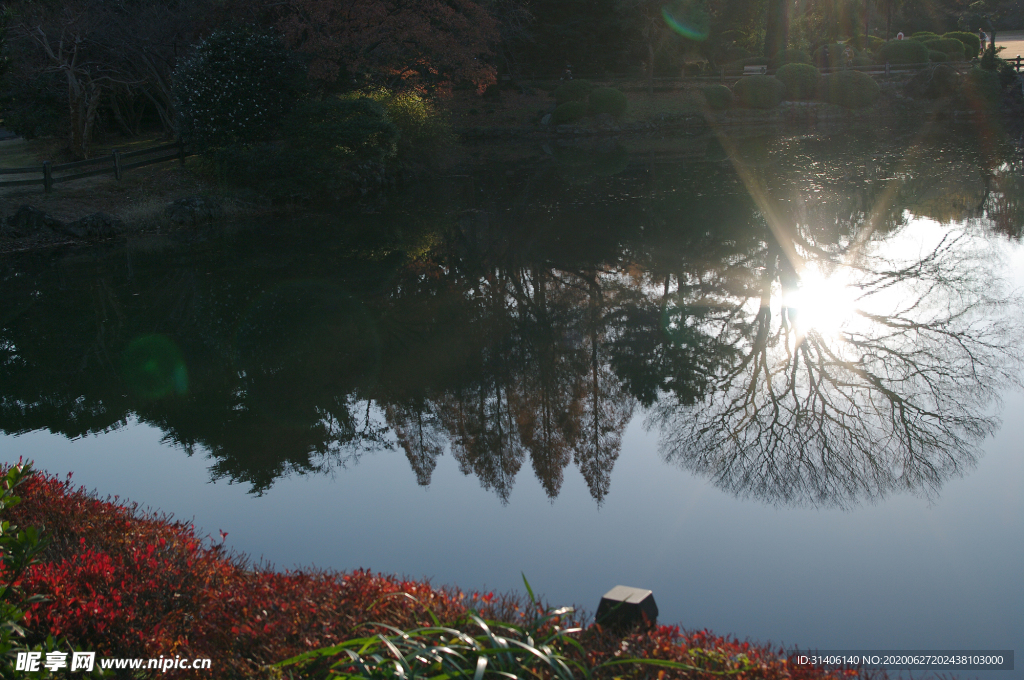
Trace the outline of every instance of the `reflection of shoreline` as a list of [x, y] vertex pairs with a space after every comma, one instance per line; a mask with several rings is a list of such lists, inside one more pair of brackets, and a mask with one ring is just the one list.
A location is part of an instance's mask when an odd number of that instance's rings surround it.
[[[2, 329], [0, 424], [8, 432], [46, 428], [73, 436], [109, 429], [130, 416], [162, 428], [169, 443], [210, 452], [214, 477], [247, 482], [260, 493], [283, 474], [328, 472], [380, 448], [403, 448], [418, 482], [428, 485], [438, 457], [451, 452], [462, 470], [506, 502], [527, 459], [551, 499], [558, 495], [567, 465], [577, 465], [598, 503], [608, 495], [624, 429], [637, 405], [670, 415], [669, 434], [705, 422], [726, 395], [776, 391], [773, 406], [785, 410], [786, 380], [799, 398], [830, 399], [828, 410], [791, 409], [789, 425], [761, 421], [756, 400], [737, 412], [747, 431], [726, 422], [689, 448], [677, 446], [670, 457], [709, 476], [724, 488], [771, 502], [848, 505], [901, 487], [934, 494], [944, 478], [970, 466], [970, 435], [982, 436], [992, 425], [971, 413], [988, 394], [983, 383], [963, 403], [918, 404], [921, 386], [901, 375], [908, 353], [890, 342], [908, 329], [891, 327], [889, 341], [869, 335], [886, 320], [870, 318], [858, 351], [879, 354], [873, 362], [834, 352], [820, 327], [799, 341], [801, 316], [778, 301], [799, 282], [728, 163], [662, 165], [604, 149], [560, 151], [524, 183], [483, 177], [468, 184], [475, 209], [451, 211], [465, 195], [438, 195], [445, 209], [402, 208], [382, 217], [311, 229], [300, 223], [276, 232], [240, 232], [223, 243], [192, 251], [114, 253], [92, 265], [25, 261], [25, 272], [9, 265], [4, 276], [12, 309], [27, 309]], [[736, 145], [733, 154], [759, 172], [780, 164], [778, 194], [799, 253], [825, 276], [866, 230], [869, 255], [907, 235], [908, 205], [977, 224], [979, 206], [1003, 205], [1006, 225], [1014, 222], [1016, 196], [998, 175], [973, 177], [966, 164], [928, 167], [934, 175], [898, 175], [898, 160], [877, 153], [859, 167], [842, 161], [805, 174], [801, 159], [823, 153], [821, 140], [795, 140], [779, 148], [754, 137]], [[920, 268], [896, 263], [880, 273], [855, 257], [859, 275], [906, 279], [916, 276], [950, 290], [963, 283], [975, 294], [989, 260], [961, 273], [956, 266], [970, 260], [962, 245]], [[890, 434], [897, 456], [865, 462], [894, 395], [920, 412], [953, 413], [947, 433], [926, 424]], [[928, 435], [932, 454], [963, 444], [963, 457], [899, 459], [899, 446]], [[773, 440], [775, 461], [738, 476], [720, 470], [723, 454], [738, 466]], [[874, 421], [827, 436], [842, 407], [874, 409]], [[956, 336], [940, 334], [914, 351], [930, 350], [929, 371]], [[947, 397], [975, 388], [979, 378], [957, 381], [934, 382]], [[838, 447], [825, 470], [807, 458], [828, 440]], [[891, 183], [898, 197], [879, 218], [871, 213]], [[154, 356], [125, 353], [139, 337], [150, 338]], [[967, 174], [962, 196], [937, 191]], [[1001, 314], [979, 317], [977, 329], [993, 332]], [[720, 443], [740, 440], [752, 436], [734, 456]], [[150, 372], [126, 373], [128, 359]], [[915, 467], [915, 474], [893, 472], [900, 465]]]

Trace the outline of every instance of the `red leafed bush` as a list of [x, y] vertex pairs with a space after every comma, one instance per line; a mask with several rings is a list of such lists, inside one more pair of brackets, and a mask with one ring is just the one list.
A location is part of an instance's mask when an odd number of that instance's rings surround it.
[[[405, 629], [431, 625], [431, 613], [444, 622], [463, 620], [471, 607], [490, 619], [519, 623], [545, 607], [511, 596], [462, 592], [361, 570], [352, 572], [278, 571], [250, 567], [241, 556], [227, 554], [221, 546], [197, 537], [191, 524], [140, 512], [137, 506], [116, 499], [99, 499], [52, 476], [37, 474], [18, 488], [23, 501], [3, 517], [20, 526], [40, 526], [50, 540], [41, 564], [28, 571], [19, 582], [26, 592], [45, 595], [50, 601], [33, 606], [25, 622], [36, 640], [51, 634], [108, 657], [145, 657], [172, 656], [212, 658], [217, 678], [275, 677], [265, 666], [305, 652], [376, 632], [364, 624], [371, 621]], [[729, 677], [797, 680], [846, 676], [796, 665], [781, 651], [703, 632], [686, 633], [664, 626], [623, 636], [594, 625], [578, 636], [590, 667], [620, 656], [672, 660], [715, 671], [735, 671]], [[184, 677], [190, 672], [170, 669], [166, 677]], [[668, 677], [705, 677], [668, 670]]]

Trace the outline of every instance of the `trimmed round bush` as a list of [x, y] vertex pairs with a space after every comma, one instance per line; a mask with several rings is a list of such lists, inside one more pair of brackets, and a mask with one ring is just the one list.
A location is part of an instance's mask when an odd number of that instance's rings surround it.
[[877, 50], [885, 41], [879, 37], [873, 36], [868, 36], [865, 40], [865, 36], [856, 36], [845, 41], [845, 44], [851, 45], [860, 50], [866, 49]]
[[270, 139], [280, 121], [302, 90], [304, 73], [294, 56], [273, 36], [250, 33], [244, 30], [215, 31], [197, 45], [193, 55], [183, 60], [174, 73], [174, 93], [179, 133], [184, 141], [199, 150], [230, 144], [250, 144]]
[[845, 70], [823, 76], [821, 82], [820, 97], [823, 101], [848, 108], [860, 108], [872, 105], [881, 92], [879, 86], [872, 77], [859, 71], [851, 70]]
[[913, 33], [910, 37], [911, 40], [927, 41], [932, 39], [939, 38], [940, 36], [930, 31], [920, 31]]
[[958, 40], [964, 45], [964, 49], [965, 57], [969, 59], [978, 55], [980, 51], [980, 41], [978, 35], [975, 33], [964, 31], [954, 31], [943, 34], [942, 38], [950, 38]]
[[552, 124], [558, 124], [567, 123], [576, 121], [584, 117], [587, 112], [587, 107], [585, 103], [581, 101], [569, 101], [562, 104], [558, 105], [552, 115]]
[[853, 66], [856, 67], [871, 66], [877, 64], [877, 59], [871, 52], [865, 51], [854, 56], [853, 61]]
[[777, 78], [784, 83], [786, 90], [786, 99], [800, 101], [814, 98], [819, 85], [820, 74], [817, 68], [811, 64], [801, 63], [790, 63], [779, 68], [776, 74]]
[[591, 91], [589, 95], [589, 111], [591, 115], [606, 113], [618, 118], [622, 116], [626, 111], [628, 106], [628, 101], [625, 94], [618, 89], [605, 87], [598, 87]]
[[944, 52], [939, 51], [930, 49], [928, 53], [930, 62], [935, 63], [945, 62], [949, 61], [949, 56]]
[[813, 64], [811, 56], [805, 51], [793, 48], [789, 48], [776, 53], [770, 62], [770, 66], [775, 69], [787, 64]]
[[944, 52], [948, 55], [950, 61], [964, 61], [964, 45], [961, 41], [951, 38], [939, 38], [932, 40], [926, 41], [925, 44], [928, 49]]
[[928, 48], [923, 42], [916, 40], [894, 40], [886, 43], [879, 49], [878, 56], [881, 64], [887, 62], [894, 65], [923, 64], [928, 62]]
[[554, 96], [558, 105], [574, 101], [582, 102], [586, 101], [591, 91], [595, 89], [595, 85], [589, 81], [584, 79], [562, 81], [554, 90]]
[[732, 106], [734, 99], [732, 90], [723, 85], [717, 84], [704, 86], [702, 90], [709, 107], [715, 110], [725, 110]]
[[737, 82], [733, 89], [734, 95], [741, 106], [752, 108], [770, 109], [776, 107], [782, 102], [786, 92], [786, 87], [781, 80], [774, 76], [760, 75], [756, 75], [743, 78]]
[[1000, 102], [1002, 90], [997, 72], [975, 67], [970, 70], [962, 80], [963, 93], [974, 106], [991, 106], [996, 105]]

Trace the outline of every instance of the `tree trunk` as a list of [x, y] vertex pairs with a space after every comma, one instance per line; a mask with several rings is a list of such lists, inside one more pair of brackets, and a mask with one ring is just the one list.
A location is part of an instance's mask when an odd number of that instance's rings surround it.
[[768, 0], [766, 24], [766, 33], [764, 47], [764, 57], [770, 59], [782, 50], [786, 49], [788, 42], [788, 20], [789, 0]]

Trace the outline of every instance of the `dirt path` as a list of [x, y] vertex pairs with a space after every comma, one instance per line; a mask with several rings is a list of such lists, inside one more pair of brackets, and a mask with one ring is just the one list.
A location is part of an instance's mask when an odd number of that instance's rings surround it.
[[1024, 31], [1015, 31], [1013, 32], [997, 32], [996, 37], [997, 47], [1002, 46], [1006, 48], [998, 55], [1005, 59], [1012, 59], [1019, 55], [1024, 56]]

